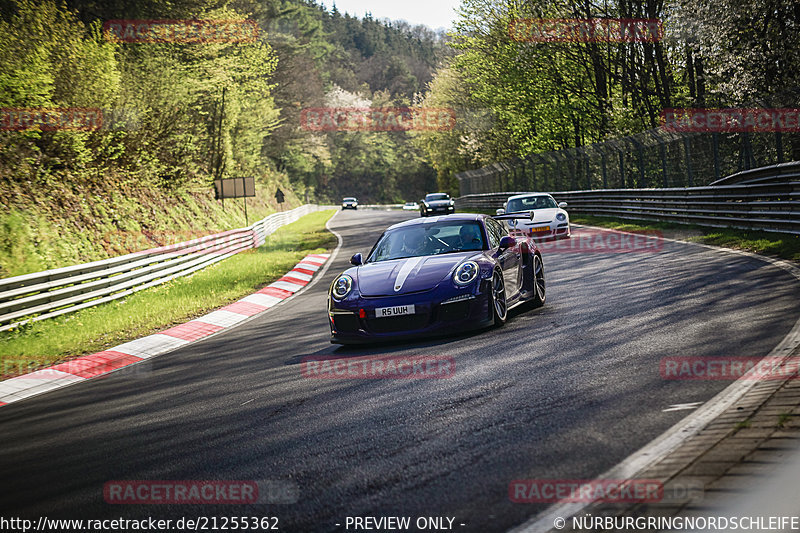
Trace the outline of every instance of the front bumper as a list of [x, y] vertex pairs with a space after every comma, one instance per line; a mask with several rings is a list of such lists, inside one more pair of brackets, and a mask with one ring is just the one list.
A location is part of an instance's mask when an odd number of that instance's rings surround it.
[[433, 214], [440, 214], [444, 215], [448, 214], [452, 214], [456, 211], [454, 206], [429, 206], [431, 207], [423, 208], [425, 213], [430, 215]]
[[535, 240], [554, 240], [567, 239], [571, 237], [571, 228], [568, 222], [555, 222], [550, 224], [530, 226], [521, 225], [514, 228], [510, 229], [510, 234], [519, 237], [531, 238]]
[[[331, 342], [337, 344], [359, 344], [384, 341], [436, 336], [485, 327], [493, 323], [493, 317], [490, 311], [489, 280], [482, 280], [472, 289], [461, 290], [456, 301], [452, 290], [444, 291], [433, 290], [414, 294], [369, 298], [360, 297], [338, 302], [329, 297], [329, 323], [331, 330]], [[380, 318], [376, 317], [375, 309], [381, 307], [399, 307], [408, 305], [415, 305], [415, 314]]]

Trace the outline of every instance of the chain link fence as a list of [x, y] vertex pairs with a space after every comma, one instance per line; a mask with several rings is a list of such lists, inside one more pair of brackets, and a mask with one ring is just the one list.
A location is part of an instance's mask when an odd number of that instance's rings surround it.
[[708, 185], [724, 177], [738, 172], [792, 160], [800, 160], [800, 134], [779, 132], [699, 132], [685, 133], [656, 128], [635, 135], [585, 146], [528, 155], [522, 158], [512, 158], [478, 169], [457, 173], [461, 195], [506, 191], [546, 191], [688, 187]]

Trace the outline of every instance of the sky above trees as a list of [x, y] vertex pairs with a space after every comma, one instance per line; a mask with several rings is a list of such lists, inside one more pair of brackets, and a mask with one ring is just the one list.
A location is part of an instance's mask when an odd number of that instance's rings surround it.
[[460, 0], [406, 0], [401, 2], [394, 0], [338, 0], [334, 2], [330, 0], [323, 3], [329, 8], [335, 4], [338, 10], [355, 16], [362, 17], [369, 12], [375, 18], [387, 18], [391, 20], [404, 20], [412, 24], [423, 24], [433, 29], [445, 28], [450, 30], [456, 17], [455, 9], [459, 6]]

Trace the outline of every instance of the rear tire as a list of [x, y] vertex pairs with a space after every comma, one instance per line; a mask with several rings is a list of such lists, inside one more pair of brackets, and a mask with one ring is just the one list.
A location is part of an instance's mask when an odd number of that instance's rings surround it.
[[491, 279], [490, 291], [491, 289], [491, 301], [493, 318], [495, 326], [501, 326], [506, 323], [508, 309], [505, 291], [505, 286], [503, 276], [499, 270], [496, 269]]

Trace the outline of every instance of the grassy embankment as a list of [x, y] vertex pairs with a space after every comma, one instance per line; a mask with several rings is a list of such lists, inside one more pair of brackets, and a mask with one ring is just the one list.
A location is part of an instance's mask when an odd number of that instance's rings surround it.
[[[170, 244], [246, 225], [242, 199], [217, 201], [210, 188], [197, 186], [174, 191], [139, 185], [130, 180], [107, 178], [103, 182], [56, 180], [35, 183], [0, 179], [0, 278], [8, 277], [102, 259], [166, 244]], [[277, 186], [287, 194], [283, 210], [299, 206], [302, 202], [294, 195], [281, 177], [277, 176], [257, 184], [257, 197], [247, 199], [248, 222], [252, 223], [280, 209], [273, 197]]]
[[64, 316], [32, 323], [16, 330], [0, 333], [0, 370], [5, 377], [62, 361], [84, 354], [96, 352], [186, 321], [245, 296], [277, 279], [309, 253], [320, 253], [333, 247], [337, 239], [323, 227], [335, 211], [324, 211], [310, 214], [269, 236], [265, 245], [257, 249], [241, 253], [187, 277], [178, 279], [117, 301]]

